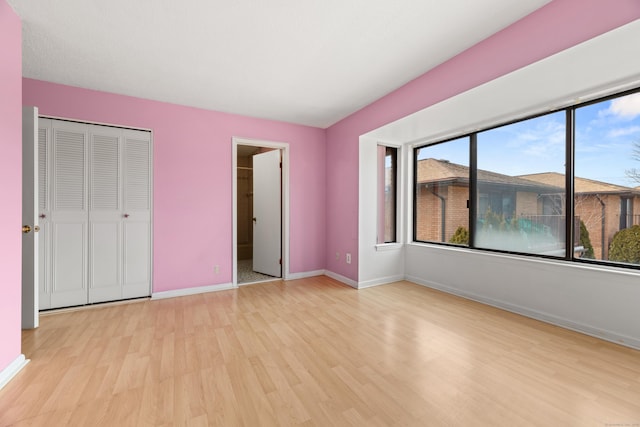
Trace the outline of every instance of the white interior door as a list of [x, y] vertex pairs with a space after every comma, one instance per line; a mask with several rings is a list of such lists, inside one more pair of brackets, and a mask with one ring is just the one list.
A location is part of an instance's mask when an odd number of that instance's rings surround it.
[[122, 129], [102, 126], [89, 126], [90, 153], [89, 192], [89, 280], [88, 284], [89, 294], [88, 301], [92, 303], [122, 299], [122, 244], [121, 240], [123, 215], [121, 197], [122, 193], [121, 174], [120, 166], [122, 146], [121, 139]]
[[39, 304], [38, 300], [39, 272], [39, 244], [38, 202], [38, 110], [34, 107], [24, 107], [22, 121], [23, 148], [22, 163], [22, 218], [23, 222], [22, 259], [22, 329], [32, 329], [38, 327], [39, 321]]
[[39, 122], [39, 162], [40, 224], [40, 309], [54, 308], [148, 296], [151, 289], [151, 220], [152, 144], [150, 132], [51, 119], [41, 118]]
[[259, 154], [253, 156], [253, 210], [254, 218], [253, 249], [253, 271], [281, 278], [282, 219], [281, 178], [281, 159], [280, 150], [274, 150]]
[[87, 275], [88, 255], [88, 188], [87, 181], [88, 158], [87, 151], [88, 141], [86, 125], [76, 123], [52, 120], [51, 134], [52, 138], [51, 163], [51, 211], [49, 220], [50, 232], [51, 270], [50, 274], [51, 286], [51, 308], [86, 304], [88, 300]]

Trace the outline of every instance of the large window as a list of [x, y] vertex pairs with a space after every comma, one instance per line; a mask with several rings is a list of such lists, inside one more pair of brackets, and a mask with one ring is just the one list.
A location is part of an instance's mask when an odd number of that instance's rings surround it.
[[599, 260], [617, 263], [640, 264], [640, 93], [632, 94], [582, 106], [575, 109], [575, 188], [574, 203], [576, 215], [580, 216], [585, 234], [583, 238], [585, 249], [583, 257], [587, 259]]
[[635, 91], [473, 133], [458, 138], [416, 148], [414, 160], [414, 241], [464, 245], [474, 248], [628, 266], [640, 266], [640, 92]]
[[565, 257], [565, 177], [564, 173], [566, 128], [564, 112], [558, 112], [477, 133], [477, 204], [474, 240], [476, 247]]

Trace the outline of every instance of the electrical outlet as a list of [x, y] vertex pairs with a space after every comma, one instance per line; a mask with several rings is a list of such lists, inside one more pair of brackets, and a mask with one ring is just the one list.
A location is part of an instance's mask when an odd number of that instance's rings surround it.
[[219, 265], [215, 265], [214, 268], [214, 272], [215, 274], [219, 274]]
[[351, 255], [350, 253], [346, 253], [346, 262], [347, 264], [351, 264]]

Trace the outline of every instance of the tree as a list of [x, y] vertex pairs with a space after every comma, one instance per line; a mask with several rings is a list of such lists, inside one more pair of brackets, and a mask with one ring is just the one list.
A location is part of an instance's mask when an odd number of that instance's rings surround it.
[[463, 226], [459, 226], [449, 241], [449, 243], [456, 244], [464, 245], [468, 245], [469, 243], [469, 234], [468, 230], [464, 227]]
[[582, 258], [591, 259], [595, 259], [594, 249], [591, 243], [589, 233], [585, 224], [581, 219], [580, 221], [580, 244], [584, 249], [583, 253]]
[[[632, 168], [624, 171], [627, 177], [640, 184], [640, 169]], [[640, 140], [633, 143], [633, 148], [631, 158], [635, 160], [640, 161]]]
[[609, 261], [615, 261], [636, 264], [640, 264], [640, 225], [633, 225], [635, 226], [618, 231], [613, 238], [609, 248]]

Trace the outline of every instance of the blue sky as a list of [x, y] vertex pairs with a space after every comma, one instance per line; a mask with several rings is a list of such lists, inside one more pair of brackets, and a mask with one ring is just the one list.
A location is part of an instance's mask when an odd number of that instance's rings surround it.
[[[631, 158], [634, 142], [640, 143], [640, 92], [628, 96], [583, 107], [576, 110], [576, 145], [575, 160], [576, 176], [633, 187], [640, 185], [626, 177], [625, 170], [633, 168], [640, 169], [640, 161]], [[478, 168], [510, 175], [521, 175], [533, 173], [550, 172], [564, 173], [565, 153], [565, 112], [559, 112], [483, 132], [478, 134]], [[420, 158], [431, 157], [450, 160], [451, 162], [468, 165], [468, 141], [464, 139], [453, 142], [429, 147], [421, 151]]]

